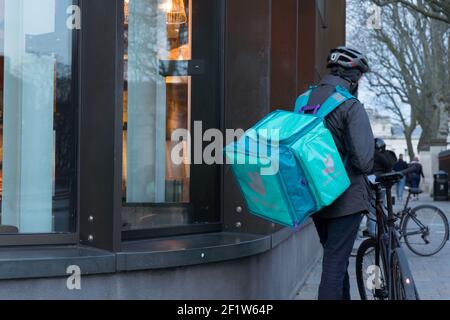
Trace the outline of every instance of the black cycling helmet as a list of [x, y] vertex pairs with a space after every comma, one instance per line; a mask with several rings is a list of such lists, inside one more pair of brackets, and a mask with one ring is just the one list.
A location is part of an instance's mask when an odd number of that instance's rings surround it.
[[370, 71], [370, 66], [369, 68], [368, 60], [366, 56], [360, 52], [354, 49], [347, 47], [343, 46], [339, 46], [331, 51], [328, 59], [328, 63], [327, 67], [330, 68], [338, 66], [342, 67], [345, 69], [358, 69], [362, 73], [366, 73]]
[[384, 140], [380, 138], [376, 138], [375, 141], [375, 149], [378, 151], [385, 151], [386, 149], [386, 144]]

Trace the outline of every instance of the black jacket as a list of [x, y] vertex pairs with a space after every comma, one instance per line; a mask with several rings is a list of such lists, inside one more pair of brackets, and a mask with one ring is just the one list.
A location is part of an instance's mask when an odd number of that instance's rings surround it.
[[392, 172], [397, 161], [397, 158], [394, 152], [385, 150], [387, 151], [375, 151], [374, 160], [374, 165], [373, 174], [377, 176], [388, 173]]
[[412, 179], [413, 178], [421, 178], [419, 177], [425, 178], [424, 175], [422, 165], [418, 162], [413, 161], [413, 162], [410, 163], [408, 167], [410, 170], [408, 174], [408, 180]]
[[[351, 181], [351, 185], [349, 189], [330, 206], [317, 213], [317, 216], [321, 218], [334, 218], [346, 216], [369, 210], [370, 206], [369, 200], [371, 196], [372, 191], [366, 176], [373, 170], [375, 146], [373, 134], [368, 116], [362, 104], [354, 100], [346, 102], [326, 117], [326, 125], [331, 132], [337, 147], [343, 160], [348, 154], [348, 160], [346, 164], [347, 172]], [[349, 89], [351, 83], [337, 76], [327, 75], [320, 83], [318, 88], [315, 89], [308, 104], [313, 105], [323, 104], [327, 98], [333, 94], [337, 85]]]
[[399, 160], [394, 166], [393, 170], [397, 172], [400, 172], [406, 170], [408, 168], [408, 164], [403, 160]]

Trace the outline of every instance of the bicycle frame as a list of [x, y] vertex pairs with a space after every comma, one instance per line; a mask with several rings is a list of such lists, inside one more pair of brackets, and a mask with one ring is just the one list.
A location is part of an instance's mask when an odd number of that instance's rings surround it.
[[392, 186], [386, 186], [386, 196], [387, 214], [384, 212], [382, 195], [383, 191], [382, 187], [379, 183], [376, 187], [376, 211], [378, 230], [377, 235], [376, 258], [376, 263], [380, 268], [380, 257], [385, 271], [386, 281], [388, 285], [387, 292], [389, 300], [393, 300], [396, 298], [397, 294], [393, 277], [394, 273], [392, 263], [394, 256], [398, 259], [398, 264], [400, 268], [405, 290], [405, 298], [408, 300], [415, 300], [416, 292], [409, 266], [404, 252], [400, 244], [400, 234], [397, 229], [395, 223], [397, 221], [398, 217], [394, 214], [392, 200]]
[[[381, 185], [376, 185], [376, 208], [377, 230], [377, 245], [375, 249], [375, 262], [377, 266], [381, 267], [382, 262], [383, 266], [382, 267], [386, 274], [385, 275], [388, 285], [392, 282], [390, 278], [390, 262], [386, 257], [390, 256], [390, 245], [381, 245], [381, 243], [385, 244], [386, 239], [385, 235], [389, 234], [388, 233], [387, 226], [385, 222], [386, 217], [383, 208], [382, 190]], [[388, 293], [390, 293], [390, 288], [388, 288]], [[379, 290], [376, 294], [380, 294]], [[380, 264], [380, 257], [382, 259]]]

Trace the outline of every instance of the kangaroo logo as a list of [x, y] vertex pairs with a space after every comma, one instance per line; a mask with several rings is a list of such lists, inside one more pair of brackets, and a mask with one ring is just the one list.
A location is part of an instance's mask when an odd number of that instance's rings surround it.
[[250, 182], [249, 180], [249, 185], [251, 189], [263, 197], [266, 196], [266, 190], [263, 183], [262, 178], [257, 172], [249, 172], [248, 175]]
[[333, 159], [331, 155], [326, 155], [328, 156], [324, 159], [323, 160], [325, 167], [325, 168], [322, 172], [325, 176], [330, 175], [334, 173], [335, 171], [335, 164]]

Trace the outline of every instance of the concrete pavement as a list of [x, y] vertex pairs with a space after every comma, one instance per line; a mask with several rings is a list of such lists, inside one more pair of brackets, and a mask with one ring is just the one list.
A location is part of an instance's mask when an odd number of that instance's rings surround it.
[[[443, 250], [436, 255], [431, 257], [423, 257], [417, 256], [405, 247], [405, 251], [410, 264], [411, 269], [418, 288], [419, 294], [422, 300], [450, 300], [450, 243], [447, 243]], [[297, 296], [297, 300], [313, 300], [317, 299], [317, 293], [320, 282], [321, 270], [321, 259], [309, 276], [306, 282], [300, 290]], [[410, 204], [413, 207], [424, 204], [432, 204], [437, 206], [446, 213], [447, 217], [450, 221], [450, 202], [434, 202], [428, 195], [421, 195], [419, 201], [415, 201]], [[355, 274], [355, 258], [351, 257], [349, 270], [351, 279], [351, 285], [352, 299], [359, 300], [359, 294], [357, 288]], [[362, 241], [359, 237], [355, 244], [356, 249]]]

